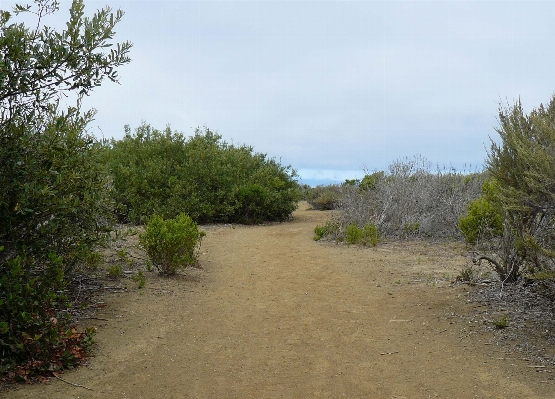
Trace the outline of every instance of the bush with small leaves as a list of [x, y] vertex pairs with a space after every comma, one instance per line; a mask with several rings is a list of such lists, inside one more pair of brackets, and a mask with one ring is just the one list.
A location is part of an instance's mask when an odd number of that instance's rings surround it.
[[370, 245], [374, 247], [376, 247], [378, 243], [379, 239], [379, 233], [375, 224], [373, 223], [368, 223], [363, 226], [362, 233], [362, 243], [365, 245]]
[[333, 221], [329, 220], [323, 225], [317, 225], [314, 230], [315, 234], [314, 238], [314, 241], [317, 241], [321, 239], [326, 236], [332, 236], [337, 235], [339, 231], [339, 227], [337, 223]]
[[112, 279], [118, 279], [122, 277], [123, 275], [123, 269], [122, 265], [118, 263], [107, 268], [108, 276]]
[[343, 230], [351, 223], [362, 226], [373, 221], [383, 237], [395, 237], [400, 238], [410, 236], [440, 238], [459, 238], [461, 233], [458, 228], [459, 217], [465, 212], [465, 206], [480, 195], [480, 187], [485, 178], [484, 173], [463, 173], [452, 170], [438, 170], [433, 173], [431, 163], [421, 156], [416, 156], [412, 159], [406, 158], [392, 162], [387, 172], [376, 172], [365, 176], [358, 186], [341, 186], [340, 200], [335, 217]]
[[[58, 315], [63, 307], [69, 306], [61, 292], [90, 266], [97, 267], [100, 261], [98, 248], [107, 242], [112, 224], [111, 180], [102, 158], [102, 145], [87, 130], [87, 125], [93, 120], [95, 111], [81, 111], [81, 100], [106, 80], [118, 82], [118, 67], [129, 63], [130, 43], [113, 43], [114, 29], [124, 15], [121, 9], [112, 14], [110, 7], [99, 10], [91, 17], [85, 17], [84, 0], [72, 0], [68, 20], [60, 30], [45, 26], [46, 17], [59, 11], [59, 2], [54, 0], [34, 0], [35, 6], [14, 4], [13, 13], [0, 10], [0, 327], [0, 378], [26, 380], [39, 372], [48, 373], [77, 364], [86, 355], [83, 349], [90, 341], [89, 336], [80, 334], [69, 327], [69, 321]], [[65, 107], [63, 98], [76, 100], [73, 106]], [[20, 13], [27, 14], [23, 21], [16, 20]]]
[[196, 130], [194, 136], [187, 138], [183, 133], [172, 131], [169, 126], [162, 131], [144, 123], [132, 133], [130, 126], [125, 126], [125, 137], [121, 140], [112, 140], [105, 150], [106, 163], [113, 177], [114, 199], [118, 205], [117, 216], [122, 222], [141, 223], [154, 214], [170, 219], [183, 212], [199, 223], [211, 223], [215, 222], [252, 224], [261, 222], [286, 220], [296, 208], [300, 195], [299, 187], [296, 181], [296, 172], [288, 166], [284, 166], [263, 154], [255, 153], [252, 147], [245, 145], [231, 145], [222, 140], [222, 136], [206, 128]]
[[0, 354], [0, 376], [11, 381], [26, 382], [37, 375], [74, 367], [85, 360], [91, 347], [94, 330], [88, 330], [80, 334], [70, 324], [68, 313], [59, 310], [68, 306], [68, 301], [63, 292], [67, 284], [64, 279], [62, 258], [51, 254], [48, 260], [41, 265], [42, 273], [39, 277], [31, 271], [34, 267], [30, 264], [30, 260], [19, 257], [9, 260], [0, 266]]
[[329, 185], [325, 186], [321, 185], [313, 188], [307, 191], [306, 196], [307, 202], [311, 205], [313, 209], [320, 210], [330, 210], [335, 209], [338, 205], [340, 201], [342, 189], [342, 186], [338, 185]]
[[471, 244], [475, 244], [481, 238], [490, 238], [494, 236], [499, 236], [503, 234], [503, 221], [502, 216], [495, 206], [483, 196], [482, 196], [470, 202], [467, 207], [467, 214], [460, 217], [459, 222], [459, 228], [466, 241]]
[[380, 171], [369, 174], [366, 174], [362, 179], [359, 184], [359, 189], [362, 190], [371, 190], [375, 189], [380, 182], [385, 179], [385, 172], [383, 171]]
[[363, 237], [363, 230], [359, 228], [356, 224], [352, 223], [347, 226], [347, 227], [345, 231], [346, 241], [347, 244], [359, 244]]
[[132, 275], [131, 277], [132, 281], [136, 283], [137, 284], [137, 288], [140, 289], [144, 288], [144, 287], [146, 283], [146, 277], [142, 270], [139, 270], [137, 274], [138, 275]]
[[152, 216], [146, 224], [144, 233], [140, 235], [139, 239], [141, 244], [144, 248], [152, 263], [162, 275], [173, 275], [180, 269], [190, 266], [194, 266], [197, 261], [197, 249], [200, 247], [202, 238], [205, 236], [205, 232], [199, 230], [197, 224], [187, 215], [182, 213], [173, 219], [165, 219], [157, 215]]
[[491, 322], [495, 328], [499, 329], [503, 329], [507, 327], [508, 327], [509, 324], [507, 316], [503, 315], [498, 318], [491, 321]]

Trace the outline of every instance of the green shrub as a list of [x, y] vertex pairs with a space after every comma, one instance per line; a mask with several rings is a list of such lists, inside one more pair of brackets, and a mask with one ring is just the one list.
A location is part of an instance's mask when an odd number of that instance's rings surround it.
[[370, 174], [366, 174], [362, 179], [360, 182], [359, 187], [360, 190], [373, 190], [377, 187], [378, 183], [379, 183], [385, 179], [385, 172], [383, 171], [379, 171]]
[[35, 259], [35, 264], [39, 264], [41, 259], [47, 259], [49, 253], [53, 252], [64, 258], [66, 277], [70, 278], [81, 265], [94, 263], [96, 248], [106, 242], [112, 225], [112, 200], [108, 189], [109, 179], [106, 168], [101, 162], [100, 145], [84, 131], [88, 118], [76, 115], [72, 118], [51, 115], [43, 120], [44, 124], [37, 131], [28, 125], [6, 127], [0, 134], [0, 201], [0, 244], [6, 247], [6, 256], [24, 254]]
[[365, 224], [362, 230], [362, 243], [365, 245], [370, 245], [374, 247], [377, 246], [379, 238], [379, 233], [375, 224], [373, 223], [368, 223], [370, 224]]
[[137, 284], [137, 288], [140, 289], [144, 288], [144, 287], [146, 283], [146, 277], [142, 270], [139, 270], [137, 274], [138, 275], [132, 275], [131, 277], [132, 281], [136, 283]]
[[115, 200], [118, 205], [117, 216], [122, 221], [140, 224], [154, 213], [166, 218], [174, 218], [182, 211], [199, 223], [217, 222], [234, 223], [256, 223], [264, 221], [281, 221], [289, 217], [296, 207], [300, 194], [295, 171], [259, 153], [255, 153], [251, 147], [230, 145], [223, 141], [221, 136], [207, 129], [197, 129], [193, 137], [187, 138], [181, 133], [171, 131], [170, 127], [160, 131], [142, 123], [132, 135], [129, 125], [125, 127], [125, 137], [121, 140], [113, 140], [105, 149], [105, 157], [113, 178]]
[[313, 209], [320, 210], [331, 210], [336, 208], [338, 204], [341, 197], [341, 187], [337, 185], [328, 185], [326, 186], [319, 186], [309, 189], [306, 194], [306, 198], [307, 202], [311, 205]]
[[43, 264], [44, 272], [38, 277], [30, 271], [34, 268], [24, 259], [17, 257], [6, 262], [0, 268], [0, 354], [0, 374], [9, 380], [26, 381], [38, 374], [74, 367], [86, 358], [92, 343], [93, 330], [88, 330], [84, 333], [77, 333], [75, 329], [69, 325], [69, 317], [58, 310], [68, 306], [67, 298], [62, 292], [66, 285], [61, 257], [50, 255], [49, 260]]
[[234, 195], [236, 203], [234, 213], [234, 219], [238, 222], [247, 223], [245, 224], [263, 222], [266, 211], [266, 207], [265, 205], [268, 201], [268, 193], [265, 188], [257, 184], [251, 184], [246, 186], [240, 187]]
[[509, 323], [507, 316], [505, 316], [503, 315], [498, 318], [491, 321], [491, 322], [495, 328], [499, 329], [503, 329], [507, 327], [508, 327]]
[[333, 221], [329, 220], [323, 226], [319, 225], [316, 226], [314, 230], [315, 234], [314, 238], [314, 241], [317, 241], [321, 239], [326, 236], [332, 235], [336, 235], [339, 231], [339, 227], [337, 223]]
[[357, 244], [362, 240], [363, 236], [363, 231], [356, 224], [352, 223], [347, 226], [347, 227], [345, 231], [346, 241], [347, 244]]
[[495, 184], [494, 201], [503, 212], [503, 231], [502, 238], [496, 241], [494, 250], [497, 260], [494, 264], [502, 281], [516, 282], [523, 273], [532, 273], [550, 270], [555, 270], [555, 236], [552, 231], [555, 221], [555, 127], [555, 94], [547, 104], [542, 104], [526, 113], [519, 99], [513, 106], [500, 104], [498, 118], [499, 126], [495, 129], [499, 135], [500, 140], [492, 140], [486, 163], [487, 169]]
[[198, 226], [190, 217], [182, 213], [174, 219], [165, 219], [157, 215], [152, 216], [146, 225], [144, 233], [140, 235], [139, 241], [146, 251], [152, 263], [162, 275], [174, 275], [179, 269], [194, 265], [197, 260], [196, 250], [200, 247], [202, 237], [206, 234], [198, 230]]
[[[101, 259], [97, 248], [108, 240], [111, 226], [112, 202], [109, 190], [111, 181], [104, 165], [102, 146], [87, 131], [87, 126], [93, 119], [95, 111], [81, 112], [81, 100], [106, 79], [117, 82], [118, 67], [129, 62], [130, 43], [120, 43], [107, 53], [106, 48], [113, 45], [114, 28], [124, 14], [119, 10], [113, 15], [108, 8], [97, 11], [92, 18], [84, 17], [84, 1], [74, 0], [71, 5], [70, 16], [62, 31], [45, 26], [46, 16], [58, 12], [58, 2], [51, 0], [35, 0], [35, 6], [15, 6], [13, 13], [0, 11], [0, 138], [0, 371], [8, 379], [26, 380], [39, 372], [49, 372], [73, 366], [86, 356], [85, 349], [90, 341], [90, 333], [80, 334], [69, 326], [69, 319], [58, 314], [68, 306], [66, 299], [60, 292], [87, 267], [96, 267]], [[21, 13], [27, 13], [31, 28], [11, 19]], [[60, 98], [76, 98], [76, 105], [63, 109]]]
[[118, 279], [122, 277], [123, 275], [123, 269], [122, 265], [118, 263], [114, 265], [107, 267], [108, 275], [111, 279]]
[[471, 201], [467, 207], [467, 214], [459, 218], [459, 228], [466, 241], [471, 244], [476, 244], [479, 238], [486, 238], [496, 236], [500, 236], [503, 232], [502, 216], [494, 205], [485, 197], [481, 196], [477, 200]]
[[404, 235], [406, 236], [417, 235], [419, 231], [421, 225], [417, 222], [409, 223], [411, 222], [405, 222], [403, 225], [402, 230]]

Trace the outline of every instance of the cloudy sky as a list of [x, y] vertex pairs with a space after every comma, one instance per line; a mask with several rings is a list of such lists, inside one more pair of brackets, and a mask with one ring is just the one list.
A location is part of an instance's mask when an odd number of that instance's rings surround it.
[[[87, 16], [104, 5], [125, 10], [124, 20], [117, 27], [116, 41], [130, 40], [134, 45], [131, 53], [132, 63], [120, 69], [121, 85], [106, 83], [85, 103], [99, 111], [91, 128], [96, 136], [122, 138], [125, 123], [135, 129], [143, 120], [160, 130], [168, 124], [190, 136], [196, 127], [205, 125], [221, 134], [227, 142], [251, 144], [257, 152], [265, 153], [297, 168], [303, 181], [313, 184], [363, 176], [363, 170], [381, 170], [395, 159], [421, 154], [434, 164], [473, 169], [483, 165], [490, 136], [496, 138], [498, 102], [512, 103], [520, 97], [527, 110], [549, 100], [555, 91], [555, 54], [553, 50], [555, 2], [511, 1], [85, 1]], [[68, 1], [62, 1], [62, 9], [57, 18], [67, 19]], [[14, 2], [0, 1], [3, 9], [9, 9]]]

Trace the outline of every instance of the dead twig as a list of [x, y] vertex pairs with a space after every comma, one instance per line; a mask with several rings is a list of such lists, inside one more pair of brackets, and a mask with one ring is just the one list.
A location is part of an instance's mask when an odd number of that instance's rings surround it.
[[82, 320], [85, 319], [99, 320], [102, 321], [109, 321], [109, 320], [105, 318], [95, 317], [83, 317], [81, 318]]
[[54, 377], [68, 384], [77, 387], [79, 387], [92, 391], [94, 390], [90, 388], [83, 385], [78, 384], [74, 383], [73, 383], [62, 378], [54, 374]]

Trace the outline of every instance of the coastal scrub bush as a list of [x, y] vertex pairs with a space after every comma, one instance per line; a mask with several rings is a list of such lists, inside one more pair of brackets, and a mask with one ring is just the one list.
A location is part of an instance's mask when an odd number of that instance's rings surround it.
[[364, 190], [371, 190], [375, 189], [380, 182], [384, 180], [385, 176], [385, 172], [383, 171], [378, 171], [376, 172], [370, 173], [366, 173], [364, 177], [361, 180], [359, 184], [359, 189]]
[[168, 125], [162, 132], [143, 122], [133, 134], [129, 126], [125, 126], [125, 137], [121, 140], [113, 140], [105, 147], [105, 158], [113, 179], [114, 197], [117, 207], [117, 216], [120, 221], [140, 224], [154, 214], [171, 219], [183, 211], [198, 223], [222, 222], [227, 223], [258, 223], [264, 221], [283, 221], [295, 210], [300, 193], [296, 179], [296, 172], [261, 153], [255, 153], [251, 147], [230, 145], [222, 140], [221, 136], [207, 128], [196, 130], [194, 135], [188, 138], [179, 132], [173, 132]]
[[479, 239], [486, 240], [490, 238], [503, 235], [503, 219], [500, 209], [491, 200], [486, 193], [493, 183], [486, 181], [482, 190], [483, 194], [478, 198], [470, 202], [467, 206], [467, 211], [466, 215], [461, 216], [459, 220], [459, 228], [466, 241], [471, 244], [476, 244]]
[[315, 234], [314, 238], [314, 241], [317, 241], [327, 236], [335, 236], [337, 235], [339, 231], [339, 227], [337, 223], [331, 220], [329, 220], [323, 225], [317, 225], [314, 230]]
[[[44, 25], [45, 17], [59, 10], [58, 1], [35, 0], [35, 5], [15, 5], [13, 13], [0, 10], [0, 250], [0, 372], [3, 378], [25, 380], [37, 371], [53, 371], [70, 366], [86, 356], [86, 352], [78, 349], [86, 347], [90, 337], [68, 327], [69, 321], [57, 316], [67, 303], [59, 292], [77, 277], [90, 263], [98, 260], [97, 249], [107, 241], [111, 223], [110, 177], [103, 165], [101, 145], [86, 131], [95, 111], [81, 112], [81, 100], [106, 80], [118, 82], [118, 67], [129, 62], [130, 43], [119, 43], [106, 53], [106, 48], [113, 45], [114, 28], [124, 14], [119, 9], [114, 15], [108, 7], [97, 11], [92, 18], [84, 17], [84, 1], [73, 0], [65, 30], [58, 31]], [[30, 28], [12, 20], [22, 12], [35, 19]], [[60, 98], [76, 99], [75, 105], [62, 109]]]
[[199, 231], [197, 225], [190, 217], [183, 213], [172, 219], [165, 219], [157, 215], [153, 215], [146, 224], [144, 233], [139, 236], [140, 243], [144, 248], [151, 261], [153, 266], [157, 268], [160, 274], [165, 275], [174, 275], [178, 270], [186, 267], [195, 265], [197, 261], [197, 255], [196, 250], [200, 247], [202, 238], [206, 235], [203, 231]]
[[484, 173], [464, 173], [453, 170], [438, 170], [433, 173], [430, 162], [420, 156], [416, 156], [412, 159], [407, 158], [395, 161], [389, 167], [388, 172], [376, 172], [365, 176], [358, 186], [341, 186], [341, 200], [335, 216], [343, 232], [351, 224], [362, 226], [373, 223], [383, 237], [426, 237], [437, 238], [460, 237], [459, 220], [464, 213], [469, 202], [476, 199], [480, 194], [480, 187], [485, 179]]
[[492, 140], [487, 160], [487, 170], [495, 182], [495, 191], [490, 195], [496, 207], [501, 211], [503, 223], [502, 238], [493, 241], [489, 249], [492, 254], [481, 254], [476, 257], [476, 261], [486, 260], [492, 265], [503, 282], [516, 282], [523, 273], [530, 275], [542, 274], [546, 275], [555, 270], [555, 236], [553, 232], [555, 219], [555, 94], [547, 106], [541, 105], [526, 115], [519, 100], [512, 106], [499, 106], [499, 126], [496, 130], [502, 140], [498, 143]]
[[345, 231], [345, 242], [348, 244], [359, 244], [363, 237], [363, 231], [356, 224], [352, 223], [347, 226], [347, 227]]
[[94, 330], [88, 330], [83, 333], [77, 333], [70, 323], [69, 315], [60, 313], [60, 309], [68, 306], [68, 301], [62, 290], [68, 285], [64, 278], [62, 258], [51, 254], [48, 261], [41, 263], [42, 272], [39, 277], [30, 271], [35, 268], [28, 264], [30, 260], [19, 257], [11, 259], [0, 266], [0, 354], [0, 373], [10, 380], [27, 381], [38, 374], [62, 370], [76, 366], [86, 358], [91, 347]]
[[379, 239], [379, 233], [375, 224], [373, 223], [368, 223], [363, 226], [362, 233], [362, 243], [367, 246], [368, 245], [375, 247], [377, 246]]
[[335, 209], [338, 205], [341, 197], [342, 190], [342, 186], [338, 185], [320, 185], [310, 189], [306, 193], [306, 199], [313, 209], [318, 210], [331, 210]]

